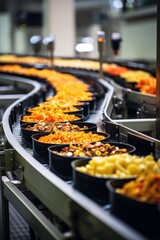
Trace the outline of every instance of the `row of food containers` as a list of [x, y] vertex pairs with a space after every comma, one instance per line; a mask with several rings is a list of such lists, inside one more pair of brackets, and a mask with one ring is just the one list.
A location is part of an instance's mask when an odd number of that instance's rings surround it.
[[[41, 69], [43, 70], [32, 69], [32, 76], [45, 79], [50, 83], [55, 90], [55, 95], [48, 97], [45, 101], [40, 103], [36, 106], [29, 106], [24, 110], [24, 114], [20, 117], [19, 121], [21, 132], [22, 143], [32, 148], [35, 159], [43, 164], [48, 164], [50, 170], [64, 180], [69, 182], [77, 189], [104, 208], [109, 208], [111, 212], [119, 217], [140, 231], [145, 235], [156, 238], [159, 237], [159, 224], [160, 214], [159, 210], [160, 194], [160, 161], [152, 155], [140, 156], [135, 155], [135, 147], [129, 144], [109, 141], [110, 135], [106, 132], [98, 132], [96, 124], [88, 122], [89, 115], [96, 107], [98, 97], [96, 92], [85, 82], [72, 75], [58, 72], [50, 69]], [[31, 73], [31, 69], [12, 65], [8, 67], [10, 73], [22, 74], [29, 76]]]

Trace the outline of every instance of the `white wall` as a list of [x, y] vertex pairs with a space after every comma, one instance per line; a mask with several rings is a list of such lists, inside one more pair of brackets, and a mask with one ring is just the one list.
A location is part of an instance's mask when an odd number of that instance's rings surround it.
[[1, 13], [0, 16], [0, 52], [10, 52], [11, 50], [11, 40], [10, 42], [11, 34], [10, 36], [11, 31], [10, 20], [10, 15], [7, 13]]
[[123, 40], [121, 43], [121, 48], [119, 57], [121, 58], [130, 59], [140, 59], [155, 60], [156, 58], [156, 40], [157, 36], [156, 23], [156, 18], [149, 18], [147, 19], [143, 19], [128, 21], [123, 20], [121, 26], [121, 33]]
[[44, 21], [44, 31], [46, 35], [49, 35], [54, 34], [56, 39], [55, 42], [55, 53], [53, 53], [57, 56], [74, 56], [75, 35], [75, 5], [74, 0], [46, 0], [45, 4]]

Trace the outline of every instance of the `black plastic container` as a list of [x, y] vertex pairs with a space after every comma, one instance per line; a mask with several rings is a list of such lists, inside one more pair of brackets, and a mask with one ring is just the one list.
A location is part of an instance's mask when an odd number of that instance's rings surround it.
[[[56, 143], [55, 144], [53, 143], [49, 144], [51, 143], [43, 143], [38, 141], [38, 140], [41, 136], [45, 136], [51, 134], [49, 133], [39, 133], [32, 135], [32, 143], [33, 151], [33, 155], [36, 159], [42, 163], [49, 163], [49, 156], [48, 147], [52, 146], [53, 145], [60, 145]], [[105, 138], [100, 142], [107, 142], [108, 138], [109, 138], [109, 134], [101, 132], [94, 132], [94, 131], [91, 133], [96, 133], [96, 134], [105, 136]]]
[[120, 85], [125, 88], [130, 88], [128, 89], [136, 90], [135, 87], [135, 85], [138, 83], [136, 81], [134, 82], [127, 81], [126, 79], [120, 76], [111, 76], [114, 78], [115, 82], [116, 82]]
[[[65, 180], [72, 180], [72, 169], [71, 164], [74, 160], [81, 159], [81, 157], [75, 156], [77, 157], [71, 156], [63, 156], [55, 153], [52, 151], [56, 151], [60, 152], [64, 147], [69, 146], [69, 144], [60, 144], [62, 145], [58, 145], [52, 146], [48, 148], [49, 154], [49, 164], [50, 170], [54, 172], [54, 173], [60, 177]], [[90, 159], [88, 158], [86, 157], [86, 159]]]
[[111, 180], [106, 182], [107, 188], [109, 192], [109, 196], [111, 207], [111, 213], [115, 215], [130, 225], [134, 228], [142, 233], [150, 239], [160, 239], [160, 203], [158, 204], [152, 204], [138, 201], [125, 196], [116, 192], [117, 187], [118, 188], [122, 188], [124, 184], [130, 181], [132, 179], [125, 179], [121, 180]]
[[71, 163], [73, 171], [73, 187], [81, 192], [99, 204], [103, 205], [108, 204], [109, 199], [108, 196], [108, 191], [106, 187], [105, 186], [106, 181], [110, 179], [105, 178], [97, 177], [82, 173], [82, 172], [76, 170], [77, 167], [84, 166], [88, 163], [90, 159], [82, 159], [80, 160], [76, 160]]
[[[73, 156], [61, 155], [57, 153], [53, 153], [53, 151], [55, 151], [59, 152], [65, 147], [69, 146], [69, 144], [62, 144], [58, 145], [52, 146], [48, 148], [49, 152], [49, 163], [51, 171], [55, 172], [57, 175], [66, 180], [71, 180], [72, 178], [72, 170], [71, 163], [75, 160], [82, 159], [91, 159], [91, 158], [86, 156], [86, 157]], [[118, 147], [123, 148], [125, 147], [129, 153], [133, 153], [135, 150], [135, 148], [133, 146], [126, 144], [125, 145], [120, 143], [111, 143], [109, 142], [110, 145], [120, 146]]]
[[90, 100], [82, 100], [79, 102], [85, 103], [83, 104], [88, 103], [89, 103], [90, 109], [90, 111], [95, 111], [96, 110], [97, 102], [96, 97], [92, 97], [92, 99]]
[[90, 112], [90, 103], [88, 102], [81, 102], [81, 104], [79, 105], [75, 105], [75, 107], [82, 107], [83, 109], [83, 111], [84, 119], [88, 119]]
[[32, 140], [31, 136], [36, 133], [38, 133], [37, 131], [27, 130], [26, 127], [29, 126], [33, 126], [36, 124], [34, 123], [25, 123], [21, 125], [21, 136], [22, 142], [26, 145], [30, 147], [32, 147]]
[[49, 160], [48, 146], [49, 147], [53, 145], [53, 144], [39, 142], [38, 140], [41, 136], [45, 136], [51, 134], [49, 133], [36, 133], [38, 134], [33, 134], [32, 137], [32, 143], [33, 151], [33, 155], [37, 160], [43, 164], [48, 164]]
[[[21, 125], [21, 134], [22, 142], [27, 145], [31, 147], [32, 145], [32, 140], [31, 136], [34, 134], [39, 133], [43, 133], [41, 132], [48, 133], [44, 131], [36, 131], [25, 129], [29, 126], [33, 126], [36, 124], [34, 123], [25, 123]], [[80, 130], [83, 131], [87, 132], [90, 131], [97, 131], [97, 125], [93, 123], [85, 122], [87, 123], [83, 122], [76, 122], [72, 123], [74, 124], [80, 127], [80, 128], [84, 128], [82, 127], [86, 126], [89, 128], [85, 130]]]
[[[80, 191], [89, 197], [96, 202], [102, 205], [108, 204], [109, 200], [109, 196], [108, 192], [106, 188], [106, 181], [113, 178], [107, 178], [92, 176], [81, 172], [76, 170], [76, 167], [84, 166], [88, 163], [90, 159], [82, 159], [81, 157], [81, 160], [77, 160], [72, 162], [73, 176], [73, 186]], [[111, 145], [114, 145], [119, 147], [120, 148], [126, 148], [128, 153], [134, 153], [135, 149], [135, 147], [131, 145], [127, 144], [112, 142], [107, 142]]]

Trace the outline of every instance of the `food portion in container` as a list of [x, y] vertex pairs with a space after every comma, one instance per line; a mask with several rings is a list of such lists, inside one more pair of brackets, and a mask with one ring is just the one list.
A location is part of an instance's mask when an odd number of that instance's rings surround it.
[[[48, 109], [52, 109], [56, 107], [56, 108], [61, 109], [65, 112], [73, 112], [73, 108], [80, 109], [82, 109], [83, 113], [86, 117], [89, 115], [90, 107], [90, 105], [88, 101], [85, 105], [85, 102], [82, 102], [78, 100], [78, 97], [72, 97], [71, 93], [70, 95], [69, 93], [70, 98], [67, 97], [66, 100], [63, 95], [63, 97], [58, 95], [57, 97], [55, 94], [55, 96], [48, 98], [47, 98], [45, 102], [39, 104], [40, 109], [41, 108]], [[30, 112], [30, 109], [26, 110], [28, 111], [29, 110]]]
[[128, 82], [131, 83], [135, 83], [134, 88], [134, 89], [138, 89], [143, 93], [151, 94], [155, 95], [156, 93], [156, 78], [149, 73], [141, 70], [131, 70], [120, 74], [120, 77], [124, 79]]
[[[114, 78], [116, 77], [124, 79], [127, 82], [133, 83], [137, 83], [135, 87], [132, 89], [139, 89], [142, 93], [155, 95], [156, 93], [156, 78], [146, 71], [142, 70], [135, 70], [128, 67], [117, 65], [119, 64], [111, 63], [103, 63], [103, 72], [108, 74]], [[60, 75], [60, 73], [55, 73], [55, 71], [47, 69], [39, 70], [35, 68], [25, 68], [15, 64], [13, 65], [8, 65], [0, 66], [0, 71], [3, 72], [15, 73], [22, 74], [28, 76], [32, 76], [36, 77], [45, 78], [52, 84], [52, 83], [57, 84], [57, 80]], [[83, 60], [75, 59], [66, 60], [63, 59], [59, 60], [58, 58], [58, 65], [59, 65], [61, 61], [62, 66], [61, 64], [62, 67], [65, 61], [65, 67], [68, 66], [76, 67], [77, 69], [77, 60], [78, 62], [78, 68], [91, 69], [96, 71], [97, 70], [98, 62], [94, 61]], [[28, 62], [30, 58], [31, 57], [25, 57], [21, 58], [16, 56], [11, 56], [11, 54], [8, 58], [8, 56], [0, 56], [0, 59], [2, 59], [2, 61], [7, 62], [6, 59], [10, 60], [12, 63], [25, 63], [30, 64], [30, 62]], [[31, 61], [44, 62], [48, 61], [48, 59], [37, 58], [33, 59], [33, 56], [31, 60]], [[64, 74], [64, 75], [61, 80], [63, 80], [60, 82], [66, 81], [67, 74]], [[73, 77], [72, 80], [74, 80]], [[59, 83], [58, 84], [61, 86]]]
[[121, 77], [125, 79], [127, 80], [125, 81], [132, 82], [137, 82], [137, 84], [140, 80], [145, 79], [147, 79], [151, 77], [151, 74], [147, 72], [140, 70], [129, 70], [131, 71], [124, 72], [120, 74]]
[[123, 144], [121, 146], [117, 146], [111, 143], [107, 143], [98, 142], [94, 143], [87, 143], [75, 145], [71, 144], [62, 148], [61, 151], [54, 151], [54, 153], [64, 156], [77, 157], [85, 157], [102, 156], [107, 156], [115, 154], [125, 153], [128, 152], [127, 145]]
[[57, 132], [49, 134], [50, 135], [41, 136], [38, 140], [38, 142], [44, 143], [55, 144], [62, 144], [66, 143], [70, 144], [71, 143], [73, 144], [80, 143], [95, 142], [105, 140], [109, 137], [109, 134], [105, 133], [97, 132], [82, 132], [84, 131], [78, 132], [73, 132], [75, 131], [69, 132], [65, 132], [57, 131]]
[[[151, 168], [149, 172], [141, 174], [136, 178], [131, 180], [132, 179], [122, 179], [110, 180], [105, 183], [109, 192], [109, 202], [111, 207], [110, 210], [112, 214], [124, 221], [131, 226], [140, 232], [149, 239], [159, 239], [160, 233], [159, 229], [160, 217], [160, 212], [159, 208], [160, 200], [160, 170], [156, 165], [156, 170]], [[158, 159], [157, 165], [159, 165], [159, 161]]]
[[72, 114], [58, 113], [57, 114], [54, 112], [48, 112], [46, 113], [42, 112], [40, 113], [33, 113], [30, 115], [25, 115], [21, 116], [21, 122], [35, 122], [35, 123], [40, 121], [47, 122], [63, 122], [74, 121], [78, 121], [82, 119], [83, 119], [83, 115], [79, 114], [74, 114], [76, 115]]
[[97, 131], [97, 125], [93, 123], [85, 122], [81, 122], [81, 121], [73, 123], [69, 122], [57, 122], [53, 123], [41, 122], [41, 121], [37, 123], [25, 123], [21, 124], [21, 137], [23, 142], [27, 145], [32, 146], [32, 135], [36, 133], [53, 133], [57, 131], [66, 131], [70, 132], [71, 131], [75, 132], [78, 131]]
[[103, 71], [108, 74], [110, 75], [117, 76], [121, 74], [129, 71], [130, 69], [124, 66], [118, 66], [117, 64], [113, 63], [109, 64], [107, 65], [109, 66], [104, 67], [103, 65]]
[[65, 105], [66, 106], [61, 105], [61, 106], [55, 102], [55, 104], [52, 104], [48, 105], [42, 104], [39, 106], [33, 107], [33, 108], [31, 107], [27, 108], [27, 112], [31, 113], [36, 112], [34, 113], [38, 113], [42, 111], [44, 112], [45, 111], [54, 111], [67, 113], [68, 112], [75, 112], [79, 111], [79, 108], [71, 105], [69, 106], [68, 104], [67, 106]]
[[54, 133], [37, 133], [33, 135], [32, 136], [32, 140], [33, 154], [36, 158], [38, 161], [38, 158], [41, 162], [45, 160], [47, 163], [49, 158], [48, 149], [51, 145], [66, 144], [72, 143], [74, 144], [95, 141], [107, 141], [107, 138], [109, 138], [109, 134], [100, 132], [87, 132], [81, 131], [77, 132], [71, 131], [72, 132], [62, 131], [58, 131]]
[[49, 152], [50, 166], [51, 171], [53, 171], [57, 174], [64, 178], [72, 179], [72, 171], [71, 162], [78, 159], [88, 159], [88, 160], [93, 156], [103, 154], [114, 154], [119, 152], [120, 153], [128, 151], [132, 151], [136, 149], [132, 146], [127, 144], [117, 143], [111, 144], [113, 143], [94, 142], [96, 143], [84, 143], [73, 145], [75, 144], [66, 144], [54, 145], [48, 148]]
[[141, 174], [144, 173], [149, 173], [150, 171], [155, 169], [159, 169], [159, 166], [152, 155], [148, 155], [143, 157], [138, 156], [129, 154], [127, 153], [123, 153], [125, 154], [116, 154], [111, 156], [103, 157], [93, 157], [86, 165], [82, 166], [76, 168], [76, 170], [81, 172], [85, 174], [88, 174], [97, 177], [109, 178], [107, 177], [114, 178], [121, 178], [136, 177]]
[[[124, 184], [122, 188], [115, 189], [117, 190], [115, 191], [120, 194], [122, 194], [128, 197], [135, 199], [135, 200], [150, 203], [159, 203], [160, 201], [160, 168], [159, 171], [153, 171], [149, 173], [141, 175], [136, 179], [128, 182]], [[158, 164], [160, 164], [160, 161], [158, 161]]]
[[152, 171], [158, 170], [160, 169], [158, 164], [155, 160], [152, 155], [148, 155], [143, 157], [138, 156], [127, 153], [123, 153], [121, 154], [117, 154], [105, 157], [93, 157], [90, 159], [82, 159], [76, 160], [72, 162], [73, 178], [73, 187], [75, 188], [99, 204], [104, 205], [110, 203], [109, 198], [109, 192], [106, 186], [106, 182], [111, 181], [118, 181], [120, 185], [124, 181], [129, 181], [132, 179], [134, 179], [142, 174], [147, 174]]
[[[150, 73], [143, 70], [138, 70], [134, 69], [134, 70], [123, 66], [119, 66], [116, 64], [110, 64], [105, 68], [103, 70], [104, 72], [110, 75], [117, 81], [125, 86], [129, 87], [135, 90], [139, 90], [141, 92], [145, 94], [150, 94], [155, 95], [156, 93], [156, 78]], [[128, 84], [126, 83], [134, 83], [132, 84]]]
[[25, 130], [27, 130], [41, 132], [48, 132], [65, 131], [81, 131], [88, 130], [89, 128], [86, 123], [86, 126], [84, 122], [83, 126], [79, 126], [78, 123], [73, 124], [69, 122], [64, 123], [58, 122], [53, 123], [39, 122], [40, 123], [35, 123], [34, 125], [30, 125], [28, 124], [25, 128]]
[[[90, 85], [86, 83], [74, 76], [70, 74], [57, 72], [53, 70], [47, 69], [40, 70], [36, 69], [25, 68], [17, 65], [11, 66], [5, 66], [4, 71], [8, 71], [12, 73], [18, 74], [22, 74], [26, 76], [33, 76], [39, 78], [46, 79], [47, 82], [53, 87], [55, 91], [55, 95], [47, 98], [45, 102], [41, 104], [36, 108], [34, 112], [31, 112], [30, 116], [23, 116], [20, 120], [24, 122], [37, 122], [41, 121], [48, 122], [59, 122], [74, 121], [83, 120], [84, 116], [78, 117], [77, 114], [83, 115], [83, 111], [86, 118], [89, 110], [85, 111], [84, 112], [84, 108], [86, 108], [86, 102], [89, 102], [89, 106], [96, 105], [96, 99], [93, 94], [90, 90]], [[81, 110], [78, 107], [78, 105], [82, 107]], [[78, 113], [80, 110], [82, 113]], [[73, 114], [66, 114], [71, 113]]]

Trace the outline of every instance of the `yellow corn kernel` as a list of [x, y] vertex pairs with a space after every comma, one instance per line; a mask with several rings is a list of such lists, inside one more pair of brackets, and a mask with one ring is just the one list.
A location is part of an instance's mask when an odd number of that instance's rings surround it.
[[147, 166], [144, 164], [139, 164], [138, 169], [139, 173], [143, 173], [147, 170]]
[[105, 170], [105, 166], [104, 165], [102, 166], [97, 166], [96, 171], [96, 175], [97, 173], [102, 175], [106, 173]]
[[115, 164], [113, 163], [106, 163], [105, 166], [105, 172], [108, 176], [108, 174], [111, 175], [109, 174], [114, 174], [116, 169], [115, 166]]
[[138, 170], [138, 166], [136, 164], [132, 163], [129, 165], [128, 165], [127, 169], [131, 175], [137, 175], [139, 171]]

